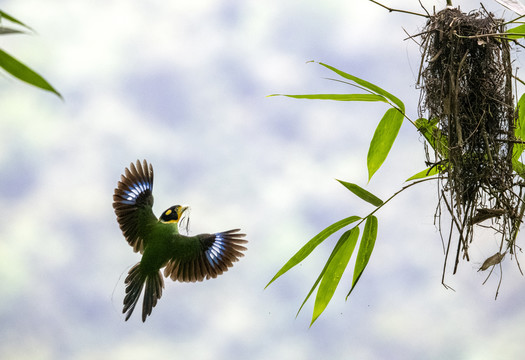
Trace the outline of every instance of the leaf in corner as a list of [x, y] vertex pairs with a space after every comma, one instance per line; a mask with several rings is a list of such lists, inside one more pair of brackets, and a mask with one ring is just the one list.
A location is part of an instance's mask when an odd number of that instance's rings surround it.
[[27, 83], [47, 91], [49, 91], [55, 94], [62, 99], [61, 94], [52, 87], [44, 78], [22, 63], [14, 58], [10, 55], [0, 49], [0, 67], [15, 77]]
[[32, 28], [25, 24], [21, 21], [6, 13], [0, 10], [0, 21], [3, 17], [4, 18], [12, 22], [13, 23], [17, 24], [26, 28], [29, 30], [34, 31]]

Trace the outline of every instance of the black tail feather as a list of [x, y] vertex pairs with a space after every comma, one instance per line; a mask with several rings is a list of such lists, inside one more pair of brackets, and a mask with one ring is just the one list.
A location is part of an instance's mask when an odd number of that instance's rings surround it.
[[145, 286], [142, 314], [142, 321], [145, 322], [146, 318], [150, 315], [158, 300], [161, 298], [164, 285], [163, 279], [160, 270], [150, 274], [144, 274], [141, 270], [140, 263], [138, 263], [131, 268], [125, 280], [126, 288], [126, 295], [124, 299], [123, 313], [127, 312], [125, 320], [127, 321], [133, 312], [137, 304], [143, 289]]

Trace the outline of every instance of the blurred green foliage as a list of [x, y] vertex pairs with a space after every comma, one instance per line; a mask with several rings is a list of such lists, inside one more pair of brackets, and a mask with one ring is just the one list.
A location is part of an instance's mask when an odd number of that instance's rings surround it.
[[[29, 67], [0, 48], [0, 67], [8, 73], [22, 81], [37, 87], [43, 90], [48, 91], [53, 93], [62, 99], [62, 95], [41, 76]], [[33, 30], [21, 21], [6, 13], [0, 10], [0, 35], [22, 34], [26, 34], [28, 31], [33, 32]]]

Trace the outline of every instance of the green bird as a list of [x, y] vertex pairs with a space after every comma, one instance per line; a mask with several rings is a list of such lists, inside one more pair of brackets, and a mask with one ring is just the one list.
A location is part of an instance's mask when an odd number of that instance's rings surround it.
[[242, 244], [248, 243], [243, 238], [246, 234], [239, 233], [240, 228], [212, 234], [201, 234], [194, 236], [184, 236], [179, 233], [180, 220], [186, 218], [188, 207], [178, 205], [167, 208], [158, 219], [152, 211], [153, 201], [153, 167], [144, 160], [142, 164], [138, 159], [136, 164], [131, 163], [119, 181], [113, 197], [113, 207], [121, 230], [128, 243], [132, 246], [134, 251], [142, 254], [141, 260], [130, 269], [125, 280], [126, 294], [123, 303], [123, 313], [127, 313], [125, 320], [129, 319], [137, 304], [144, 288], [142, 315], [142, 322], [146, 320], [161, 297], [164, 283], [160, 269], [164, 268], [164, 276], [180, 282], [194, 282], [218, 277], [243, 256], [246, 249]]

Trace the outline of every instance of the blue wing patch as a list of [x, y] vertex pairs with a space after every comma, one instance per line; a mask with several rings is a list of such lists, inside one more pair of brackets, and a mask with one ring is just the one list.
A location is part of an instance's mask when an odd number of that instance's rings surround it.
[[140, 195], [144, 194], [148, 192], [152, 192], [152, 187], [153, 187], [152, 183], [148, 182], [138, 182], [132, 184], [127, 190], [123, 190], [126, 197], [119, 201], [124, 204], [133, 205], [135, 204]]

